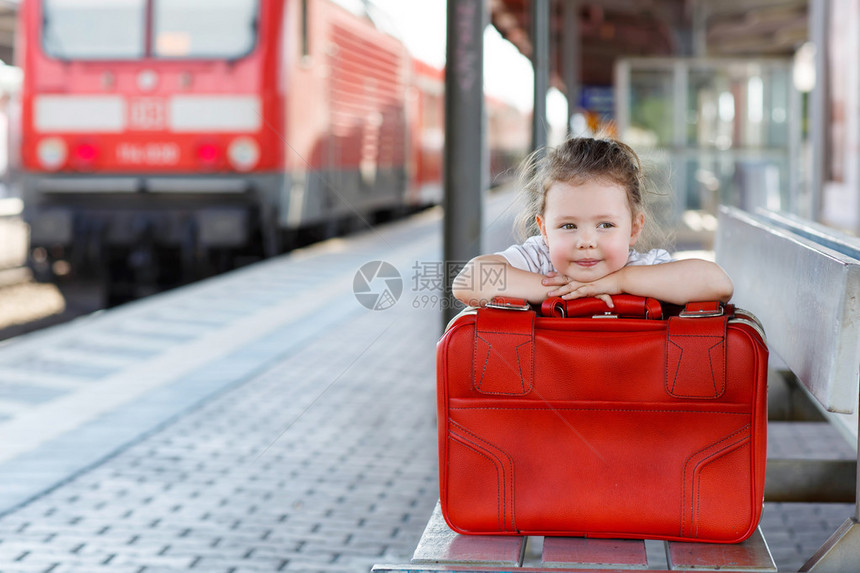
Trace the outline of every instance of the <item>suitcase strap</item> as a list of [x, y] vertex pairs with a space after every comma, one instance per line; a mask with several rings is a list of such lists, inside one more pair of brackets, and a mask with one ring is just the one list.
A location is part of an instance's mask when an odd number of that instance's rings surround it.
[[[703, 306], [689, 305], [681, 316], [669, 317], [666, 335], [666, 375], [665, 386], [667, 393], [677, 398], [694, 399], [719, 399], [726, 391], [726, 333], [729, 316]], [[476, 391], [487, 395], [523, 396], [532, 391], [534, 384], [535, 339], [534, 332], [536, 312], [529, 310], [507, 310], [500, 307], [486, 307], [477, 312], [474, 346], [474, 366], [473, 379]]]
[[728, 316], [717, 316], [703, 312], [699, 314], [690, 313], [669, 319], [666, 343], [666, 390], [670, 395], [681, 398], [716, 399], [722, 396], [726, 389], [726, 333]]
[[515, 396], [522, 396], [530, 393], [534, 385], [534, 330], [535, 312], [531, 310], [504, 310], [499, 308], [487, 307], [477, 312], [474, 349], [474, 367], [473, 380], [477, 391], [485, 394]]

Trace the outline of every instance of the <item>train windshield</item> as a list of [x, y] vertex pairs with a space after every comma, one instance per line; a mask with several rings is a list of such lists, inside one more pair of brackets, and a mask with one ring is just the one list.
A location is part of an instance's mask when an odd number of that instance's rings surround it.
[[110, 0], [44, 0], [43, 39], [45, 52], [60, 59], [137, 59], [145, 57], [161, 58], [222, 59], [239, 58], [249, 53], [256, 43], [258, 11], [258, 0]]
[[146, 0], [114, 0], [108, 3], [98, 0], [45, 0], [43, 19], [43, 43], [46, 53], [62, 59], [134, 59], [143, 57], [145, 49]]
[[250, 52], [256, 42], [257, 0], [153, 0], [153, 57], [180, 58], [238, 58]]

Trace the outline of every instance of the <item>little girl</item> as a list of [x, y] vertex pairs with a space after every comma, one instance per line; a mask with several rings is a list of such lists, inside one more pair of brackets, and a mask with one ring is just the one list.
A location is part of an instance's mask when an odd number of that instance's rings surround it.
[[[599, 297], [612, 307], [610, 295], [624, 293], [654, 298], [676, 304], [713, 300], [728, 301], [734, 292], [731, 280], [717, 264], [699, 259], [672, 261], [666, 250], [656, 249], [641, 254], [632, 248], [640, 238], [646, 223], [646, 210], [643, 200], [643, 174], [638, 155], [626, 144], [608, 139], [572, 138], [538, 159], [533, 158], [522, 168], [527, 180], [523, 189], [528, 207], [520, 219], [539, 233], [499, 253], [479, 256], [470, 261], [453, 283], [453, 295], [467, 305], [481, 306], [497, 295], [523, 298], [538, 304], [548, 297], [559, 296], [563, 298]], [[498, 269], [502, 264], [506, 273], [491, 272]], [[480, 277], [500, 277], [504, 279], [486, 280]]]

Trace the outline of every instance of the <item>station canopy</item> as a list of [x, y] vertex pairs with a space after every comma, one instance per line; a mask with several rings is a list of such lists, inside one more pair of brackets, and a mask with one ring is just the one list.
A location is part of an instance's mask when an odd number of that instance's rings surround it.
[[[569, 1], [576, 4], [580, 42], [580, 82], [584, 85], [611, 85], [613, 80], [613, 64], [617, 58], [659, 56], [670, 57], [687, 56], [757, 58], [766, 57], [790, 57], [808, 38], [808, 0], [556, 0], [551, 3], [552, 84], [561, 88], [560, 49], [565, 32], [563, 4]], [[530, 57], [532, 52], [530, 33], [530, 0], [490, 0], [491, 22], [502, 36], [511, 42], [525, 55]]]

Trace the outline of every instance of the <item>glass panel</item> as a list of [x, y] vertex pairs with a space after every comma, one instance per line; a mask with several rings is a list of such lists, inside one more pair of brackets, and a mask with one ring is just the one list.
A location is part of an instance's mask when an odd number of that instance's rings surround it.
[[736, 133], [735, 126], [738, 116], [736, 112], [736, 97], [741, 95], [740, 86], [725, 74], [715, 70], [691, 70], [689, 77], [688, 86], [686, 144], [706, 148], [729, 149], [733, 144]]
[[256, 42], [258, 0], [155, 0], [153, 8], [153, 56], [165, 58], [238, 58], [250, 53]]
[[784, 209], [787, 204], [787, 194], [788, 168], [785, 158], [769, 154], [754, 154], [745, 155], [729, 152], [697, 153], [686, 161], [686, 180], [682, 186], [685, 191], [683, 201], [687, 209], [696, 209], [715, 214], [719, 204], [733, 205], [751, 211], [758, 207], [763, 207], [774, 210]]
[[145, 48], [144, 36], [145, 24], [145, 0], [114, 0], [109, 3], [99, 0], [45, 0], [43, 12], [43, 43], [46, 54], [63, 59], [130, 59], [143, 57]]
[[696, 244], [708, 246], [715, 228], [718, 204], [728, 204], [752, 211], [759, 207], [775, 210], [796, 211], [799, 203], [798, 190], [802, 172], [796, 156], [800, 148], [799, 97], [795, 95], [789, 60], [739, 60], [635, 59], [628, 62], [628, 77], [618, 85], [630, 92], [618, 94], [619, 102], [628, 108], [618, 116], [627, 124], [617, 126], [623, 136], [641, 155], [645, 164], [655, 166], [659, 175], [653, 187], [669, 195], [657, 196], [653, 209], [660, 224], [675, 231], [678, 246], [694, 249]]
[[673, 77], [671, 69], [666, 70], [635, 70], [631, 72], [629, 104], [630, 108], [630, 125], [624, 130], [626, 142], [635, 147], [652, 147], [661, 146], [668, 147], [673, 144]]
[[790, 69], [772, 69], [762, 75], [766, 86], [765, 95], [765, 115], [768, 119], [766, 141], [767, 147], [784, 147], [790, 140], [790, 111], [791, 105], [789, 99], [792, 90], [795, 89]]
[[762, 69], [754, 65], [736, 65], [723, 68], [692, 69], [689, 74], [687, 109], [687, 145], [724, 150], [741, 147], [758, 148], [786, 147], [788, 142], [790, 77], [788, 68]]

